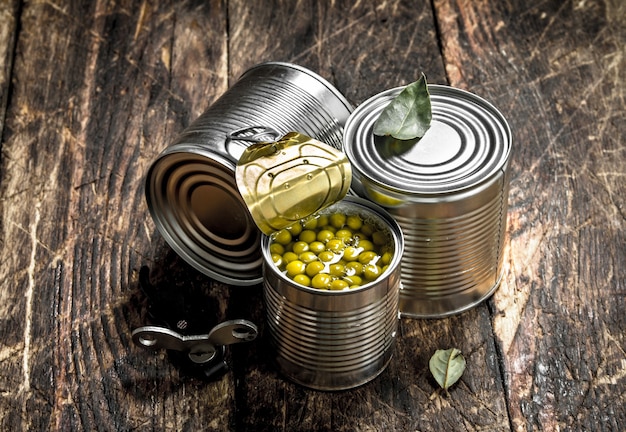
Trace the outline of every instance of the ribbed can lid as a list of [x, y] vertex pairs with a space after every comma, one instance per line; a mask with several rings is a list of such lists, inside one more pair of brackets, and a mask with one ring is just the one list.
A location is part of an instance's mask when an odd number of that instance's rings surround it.
[[431, 98], [432, 114], [431, 127], [415, 145], [400, 148], [385, 143], [384, 138], [375, 137], [372, 132], [374, 124], [386, 106], [402, 91], [404, 87], [394, 88], [375, 95], [360, 105], [349, 118], [344, 131], [344, 150], [352, 166], [354, 181], [366, 184], [369, 190], [400, 199], [398, 203], [404, 201], [418, 201], [446, 194], [456, 193], [478, 185], [498, 172], [506, 166], [511, 148], [511, 131], [503, 115], [489, 102], [467, 91], [443, 85], [428, 85]]

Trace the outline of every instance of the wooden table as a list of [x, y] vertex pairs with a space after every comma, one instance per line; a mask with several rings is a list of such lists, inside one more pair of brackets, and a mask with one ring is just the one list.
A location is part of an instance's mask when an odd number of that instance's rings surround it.
[[[0, 426], [0, 430], [190, 430], [424, 431], [439, 430], [625, 430], [626, 421], [626, 3], [620, 0], [474, 1], [221, 1], [0, 1]], [[228, 349], [229, 372], [210, 383], [186, 373], [170, 354], [140, 350], [131, 342], [131, 330], [147, 323], [151, 300], [140, 288], [140, 268], [147, 267], [158, 292], [170, 294], [172, 308], [202, 308], [190, 331], [233, 317], [249, 318], [263, 327], [263, 307], [258, 287], [231, 288], [209, 281], [176, 256], [155, 229], [143, 196], [143, 179], [154, 158], [249, 67], [266, 60], [287, 61], [307, 67], [331, 81], [355, 106], [384, 89], [414, 81], [423, 70], [431, 82], [464, 88], [493, 102], [507, 116], [514, 134], [504, 282], [491, 299], [466, 313], [439, 320], [402, 319], [393, 361], [381, 376], [360, 388], [342, 392], [316, 392], [287, 382], [273, 368], [263, 339]], [[448, 396], [439, 394], [426, 364], [436, 348], [459, 347], [467, 359], [467, 370]]]

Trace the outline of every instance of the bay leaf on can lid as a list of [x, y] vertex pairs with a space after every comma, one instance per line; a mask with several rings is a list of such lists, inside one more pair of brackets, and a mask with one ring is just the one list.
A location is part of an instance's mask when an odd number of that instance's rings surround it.
[[289, 132], [276, 142], [257, 143], [248, 147], [239, 159], [235, 172], [237, 186], [255, 222], [261, 231], [267, 235], [289, 226], [320, 211], [345, 197], [351, 184], [352, 173], [350, 164], [345, 154], [333, 147], [298, 132]]

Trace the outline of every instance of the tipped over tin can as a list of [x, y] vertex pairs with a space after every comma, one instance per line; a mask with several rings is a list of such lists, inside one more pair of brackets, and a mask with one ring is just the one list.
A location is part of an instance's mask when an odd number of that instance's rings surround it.
[[255, 66], [244, 73], [238, 81], [183, 132], [153, 163], [147, 175], [145, 189], [147, 204], [157, 228], [171, 247], [186, 261], [199, 271], [219, 281], [234, 285], [251, 285], [260, 283], [262, 279], [261, 233], [255, 225], [237, 187], [234, 174], [237, 162], [244, 151], [251, 144], [276, 140], [290, 131], [297, 131], [337, 148], [341, 148], [343, 126], [352, 110], [351, 105], [331, 84], [313, 72], [294, 64], [272, 62]]
[[344, 134], [344, 150], [352, 166], [353, 179], [352, 188], [358, 194], [384, 207], [398, 222], [404, 234], [405, 246], [402, 269], [402, 284], [399, 305], [403, 317], [441, 317], [462, 312], [475, 306], [490, 296], [498, 288], [501, 278], [508, 202], [509, 164], [512, 137], [508, 124], [503, 115], [489, 102], [469, 92], [447, 86], [429, 85], [432, 110], [431, 127], [417, 143], [407, 148], [396, 148], [376, 139], [372, 131], [374, 124], [385, 107], [402, 91], [403, 87], [387, 90], [369, 99], [356, 109], [347, 122]]

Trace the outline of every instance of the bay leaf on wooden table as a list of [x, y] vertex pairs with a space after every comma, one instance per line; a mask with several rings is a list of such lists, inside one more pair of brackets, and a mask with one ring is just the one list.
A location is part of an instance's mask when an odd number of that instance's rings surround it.
[[466, 362], [460, 350], [454, 348], [446, 350], [437, 350], [430, 359], [429, 364], [429, 368], [433, 376], [443, 390], [447, 392], [447, 389], [459, 380], [465, 370]]

